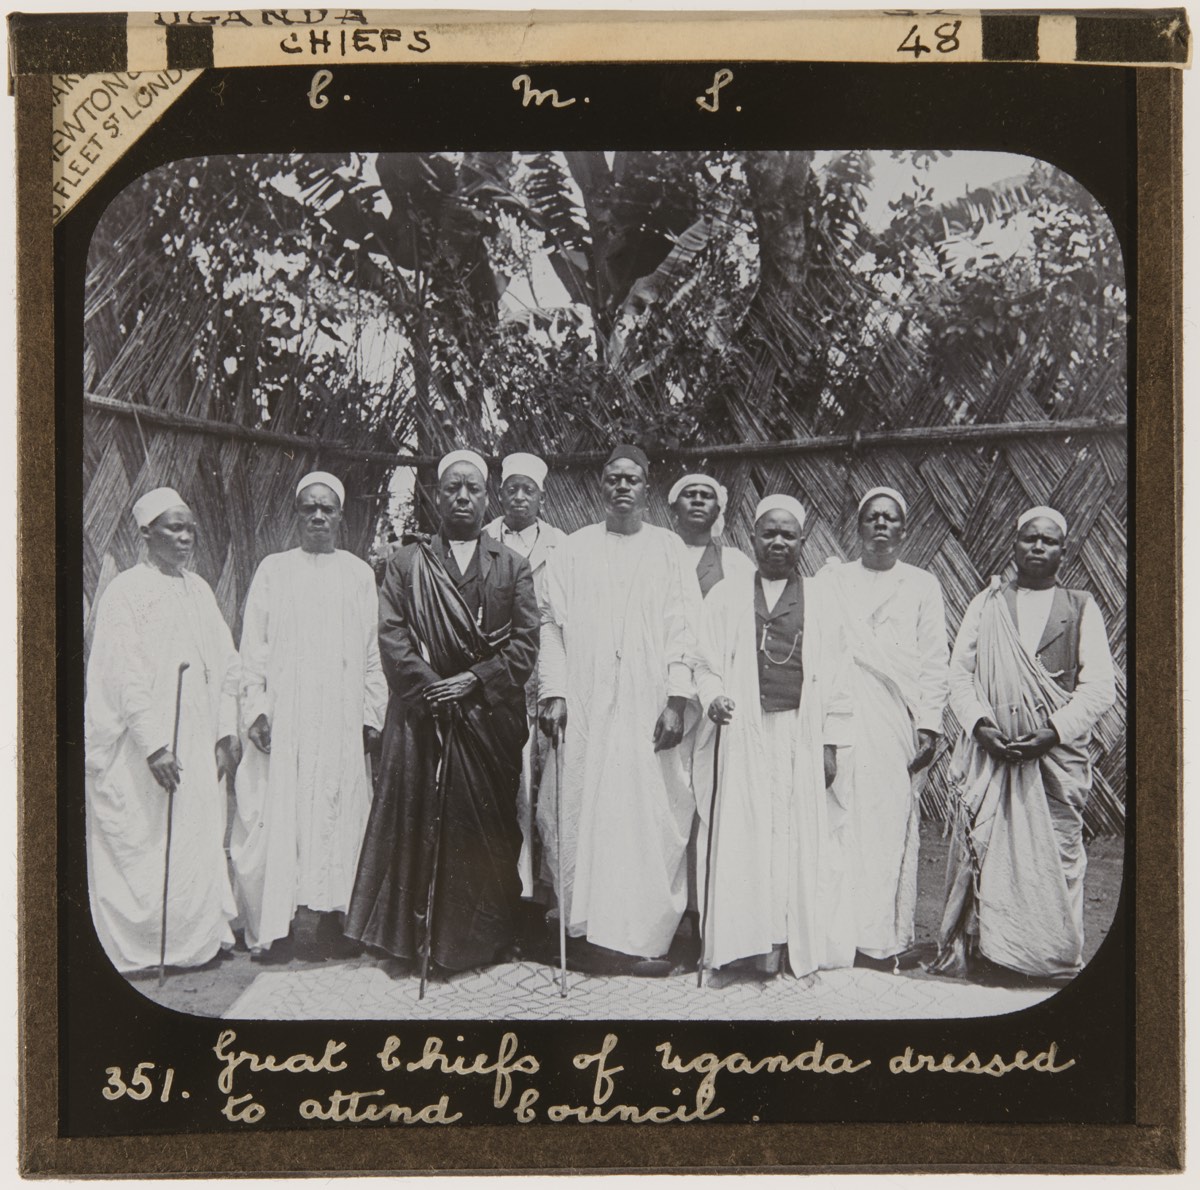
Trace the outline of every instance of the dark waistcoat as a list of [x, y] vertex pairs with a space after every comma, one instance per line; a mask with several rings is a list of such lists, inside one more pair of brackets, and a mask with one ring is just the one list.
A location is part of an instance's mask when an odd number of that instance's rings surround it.
[[716, 542], [710, 539], [697, 563], [697, 574], [702, 596], [706, 596], [715, 584], [724, 578], [722, 562], [722, 551]]
[[795, 710], [799, 707], [803, 677], [802, 650], [804, 618], [803, 587], [798, 574], [790, 577], [773, 610], [768, 612], [759, 576], [755, 576], [754, 588], [757, 658], [761, 707], [765, 711]]
[[[1079, 666], [1079, 640], [1081, 619], [1088, 596], [1086, 592], [1056, 586], [1049, 616], [1037, 650], [1037, 659], [1052, 679], [1067, 693], [1073, 692], [1076, 686]], [[1017, 600], [1015, 584], [1009, 584], [1003, 591], [1015, 626], [1017, 624]]]

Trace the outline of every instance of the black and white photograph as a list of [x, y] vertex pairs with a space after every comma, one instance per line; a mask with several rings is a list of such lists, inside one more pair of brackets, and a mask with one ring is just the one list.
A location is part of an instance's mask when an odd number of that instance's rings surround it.
[[1179, 639], [1178, 90], [1189, 38], [1183, 14], [532, 14], [429, 14], [284, 9], [17, 19], [20, 348], [22, 1170], [54, 1176], [305, 1173], [1177, 1168], [1181, 1160]]
[[177, 1012], [227, 1020], [796, 1021], [986, 1018], [1021, 1011], [1060, 993], [1106, 944], [1125, 872], [1128, 310], [1125, 258], [1111, 217], [1083, 184], [1047, 160], [1003, 151], [846, 148], [252, 153], [182, 157], [146, 171], [112, 198], [91, 235], [84, 288], [82, 426], [84, 789], [88, 907], [103, 954], [141, 996]]

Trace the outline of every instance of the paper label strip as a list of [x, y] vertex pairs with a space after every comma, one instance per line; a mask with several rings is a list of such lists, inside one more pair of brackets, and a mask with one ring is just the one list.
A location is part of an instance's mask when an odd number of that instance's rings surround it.
[[258, 66], [405, 63], [629, 63], [655, 61], [762, 61], [904, 63], [926, 67], [942, 63], [1025, 62], [1186, 67], [1190, 58], [1190, 35], [1185, 10], [1080, 10], [1053, 13], [947, 10], [686, 13], [494, 12], [309, 8], [119, 14], [15, 15], [12, 19], [10, 74], [132, 72]]

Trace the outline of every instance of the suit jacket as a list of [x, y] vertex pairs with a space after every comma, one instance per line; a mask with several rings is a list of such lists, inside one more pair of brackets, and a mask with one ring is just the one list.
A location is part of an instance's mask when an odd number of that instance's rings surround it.
[[[529, 562], [487, 534], [480, 534], [477, 550], [481, 589], [480, 630], [493, 640], [507, 631], [507, 640], [492, 654], [469, 667], [480, 678], [480, 696], [488, 706], [506, 705], [523, 719], [525, 715], [525, 684], [534, 670], [538, 654], [539, 616]], [[425, 711], [421, 696], [428, 686], [450, 674], [437, 674], [425, 660], [407, 622], [406, 610], [416, 545], [405, 545], [391, 555], [380, 594], [379, 646], [382, 664], [392, 693], [410, 709]], [[449, 546], [439, 533], [434, 535], [431, 542], [438, 557], [445, 558]]]
[[[566, 533], [539, 518], [540, 531], [527, 560], [532, 570], [536, 595], [540, 607], [545, 601], [545, 576], [546, 566], [555, 549], [566, 540]], [[503, 543], [503, 517], [498, 517], [484, 525], [483, 533]]]

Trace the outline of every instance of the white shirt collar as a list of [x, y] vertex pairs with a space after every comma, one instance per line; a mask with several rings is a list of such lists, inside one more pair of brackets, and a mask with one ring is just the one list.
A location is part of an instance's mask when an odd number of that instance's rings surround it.
[[1044, 589], [1030, 589], [1017, 586], [1016, 590], [1017, 620], [1018, 635], [1028, 652], [1035, 654], [1043, 636], [1050, 616], [1056, 588], [1052, 586]]
[[788, 577], [772, 580], [759, 575], [759, 580], [762, 585], [765, 605], [768, 612], [772, 612], [777, 604], [788, 582]]
[[501, 540], [506, 544], [510, 544], [514, 540], [524, 547], [526, 552], [532, 549], [540, 533], [540, 521], [536, 520], [523, 530], [515, 530], [509, 527], [501, 517]]
[[464, 575], [476, 551], [478, 544], [478, 538], [467, 541], [450, 540], [449, 545], [459, 569]]

